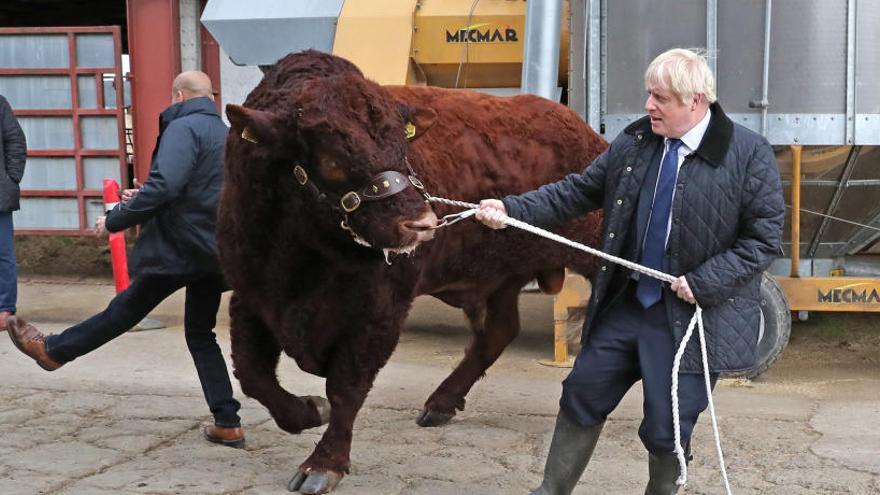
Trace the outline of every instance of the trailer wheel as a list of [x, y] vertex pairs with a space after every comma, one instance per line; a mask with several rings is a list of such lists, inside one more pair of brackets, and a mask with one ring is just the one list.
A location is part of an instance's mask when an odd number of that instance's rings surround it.
[[769, 369], [778, 359], [789, 342], [791, 331], [791, 314], [786, 296], [779, 284], [765, 272], [762, 277], [760, 306], [762, 311], [762, 331], [759, 336], [756, 362], [755, 366], [743, 375], [749, 379], [757, 377]]

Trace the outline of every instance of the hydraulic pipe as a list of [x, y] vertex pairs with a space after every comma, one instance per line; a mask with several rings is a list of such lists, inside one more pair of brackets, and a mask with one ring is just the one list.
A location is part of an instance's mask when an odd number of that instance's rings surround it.
[[792, 163], [791, 200], [792, 201], [791, 226], [791, 277], [795, 278], [799, 277], [800, 239], [800, 197], [801, 165], [802, 145], [791, 145]]

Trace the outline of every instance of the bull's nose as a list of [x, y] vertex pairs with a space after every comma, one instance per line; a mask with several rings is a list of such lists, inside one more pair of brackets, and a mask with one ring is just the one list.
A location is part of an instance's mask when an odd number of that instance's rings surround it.
[[402, 233], [406, 233], [415, 234], [416, 242], [424, 242], [433, 239], [436, 228], [438, 224], [438, 219], [434, 212], [430, 210], [415, 220], [407, 220], [400, 223], [400, 228]]
[[417, 232], [420, 232], [432, 230], [438, 225], [438, 219], [433, 211], [428, 211], [416, 220], [409, 220], [401, 222], [401, 227], [406, 230]]

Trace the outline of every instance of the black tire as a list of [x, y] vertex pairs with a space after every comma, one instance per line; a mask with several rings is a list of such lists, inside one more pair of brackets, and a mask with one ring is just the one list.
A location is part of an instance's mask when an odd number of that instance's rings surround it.
[[763, 329], [758, 342], [756, 363], [754, 367], [742, 375], [750, 379], [757, 377], [768, 370], [780, 356], [789, 342], [791, 331], [791, 314], [787, 298], [779, 284], [769, 275], [765, 272], [762, 277], [760, 302], [763, 318]]

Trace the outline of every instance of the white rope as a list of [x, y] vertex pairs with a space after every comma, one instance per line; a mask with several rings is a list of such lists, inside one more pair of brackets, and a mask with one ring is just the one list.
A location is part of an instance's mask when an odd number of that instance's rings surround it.
[[[678, 390], [678, 377], [681, 359], [696, 326], [698, 332], [702, 357], [704, 378], [708, 400], [708, 404], [720, 467], [724, 486], [728, 495], [732, 495], [723, 455], [714, 407], [702, 315], [702, 308], [696, 303], [696, 309], [678, 348], [673, 361], [671, 394], [674, 432], [675, 451], [681, 472], [675, 483], [683, 487], [687, 482], [687, 463], [684, 450], [681, 444], [681, 433]], [[678, 279], [673, 276], [606, 253], [540, 228], [510, 217], [505, 217], [504, 222], [506, 224], [558, 242], [574, 248], [613, 262], [645, 275], [670, 283]], [[467, 216], [473, 215], [480, 206], [476, 204], [430, 196], [428, 201], [469, 209]]]

